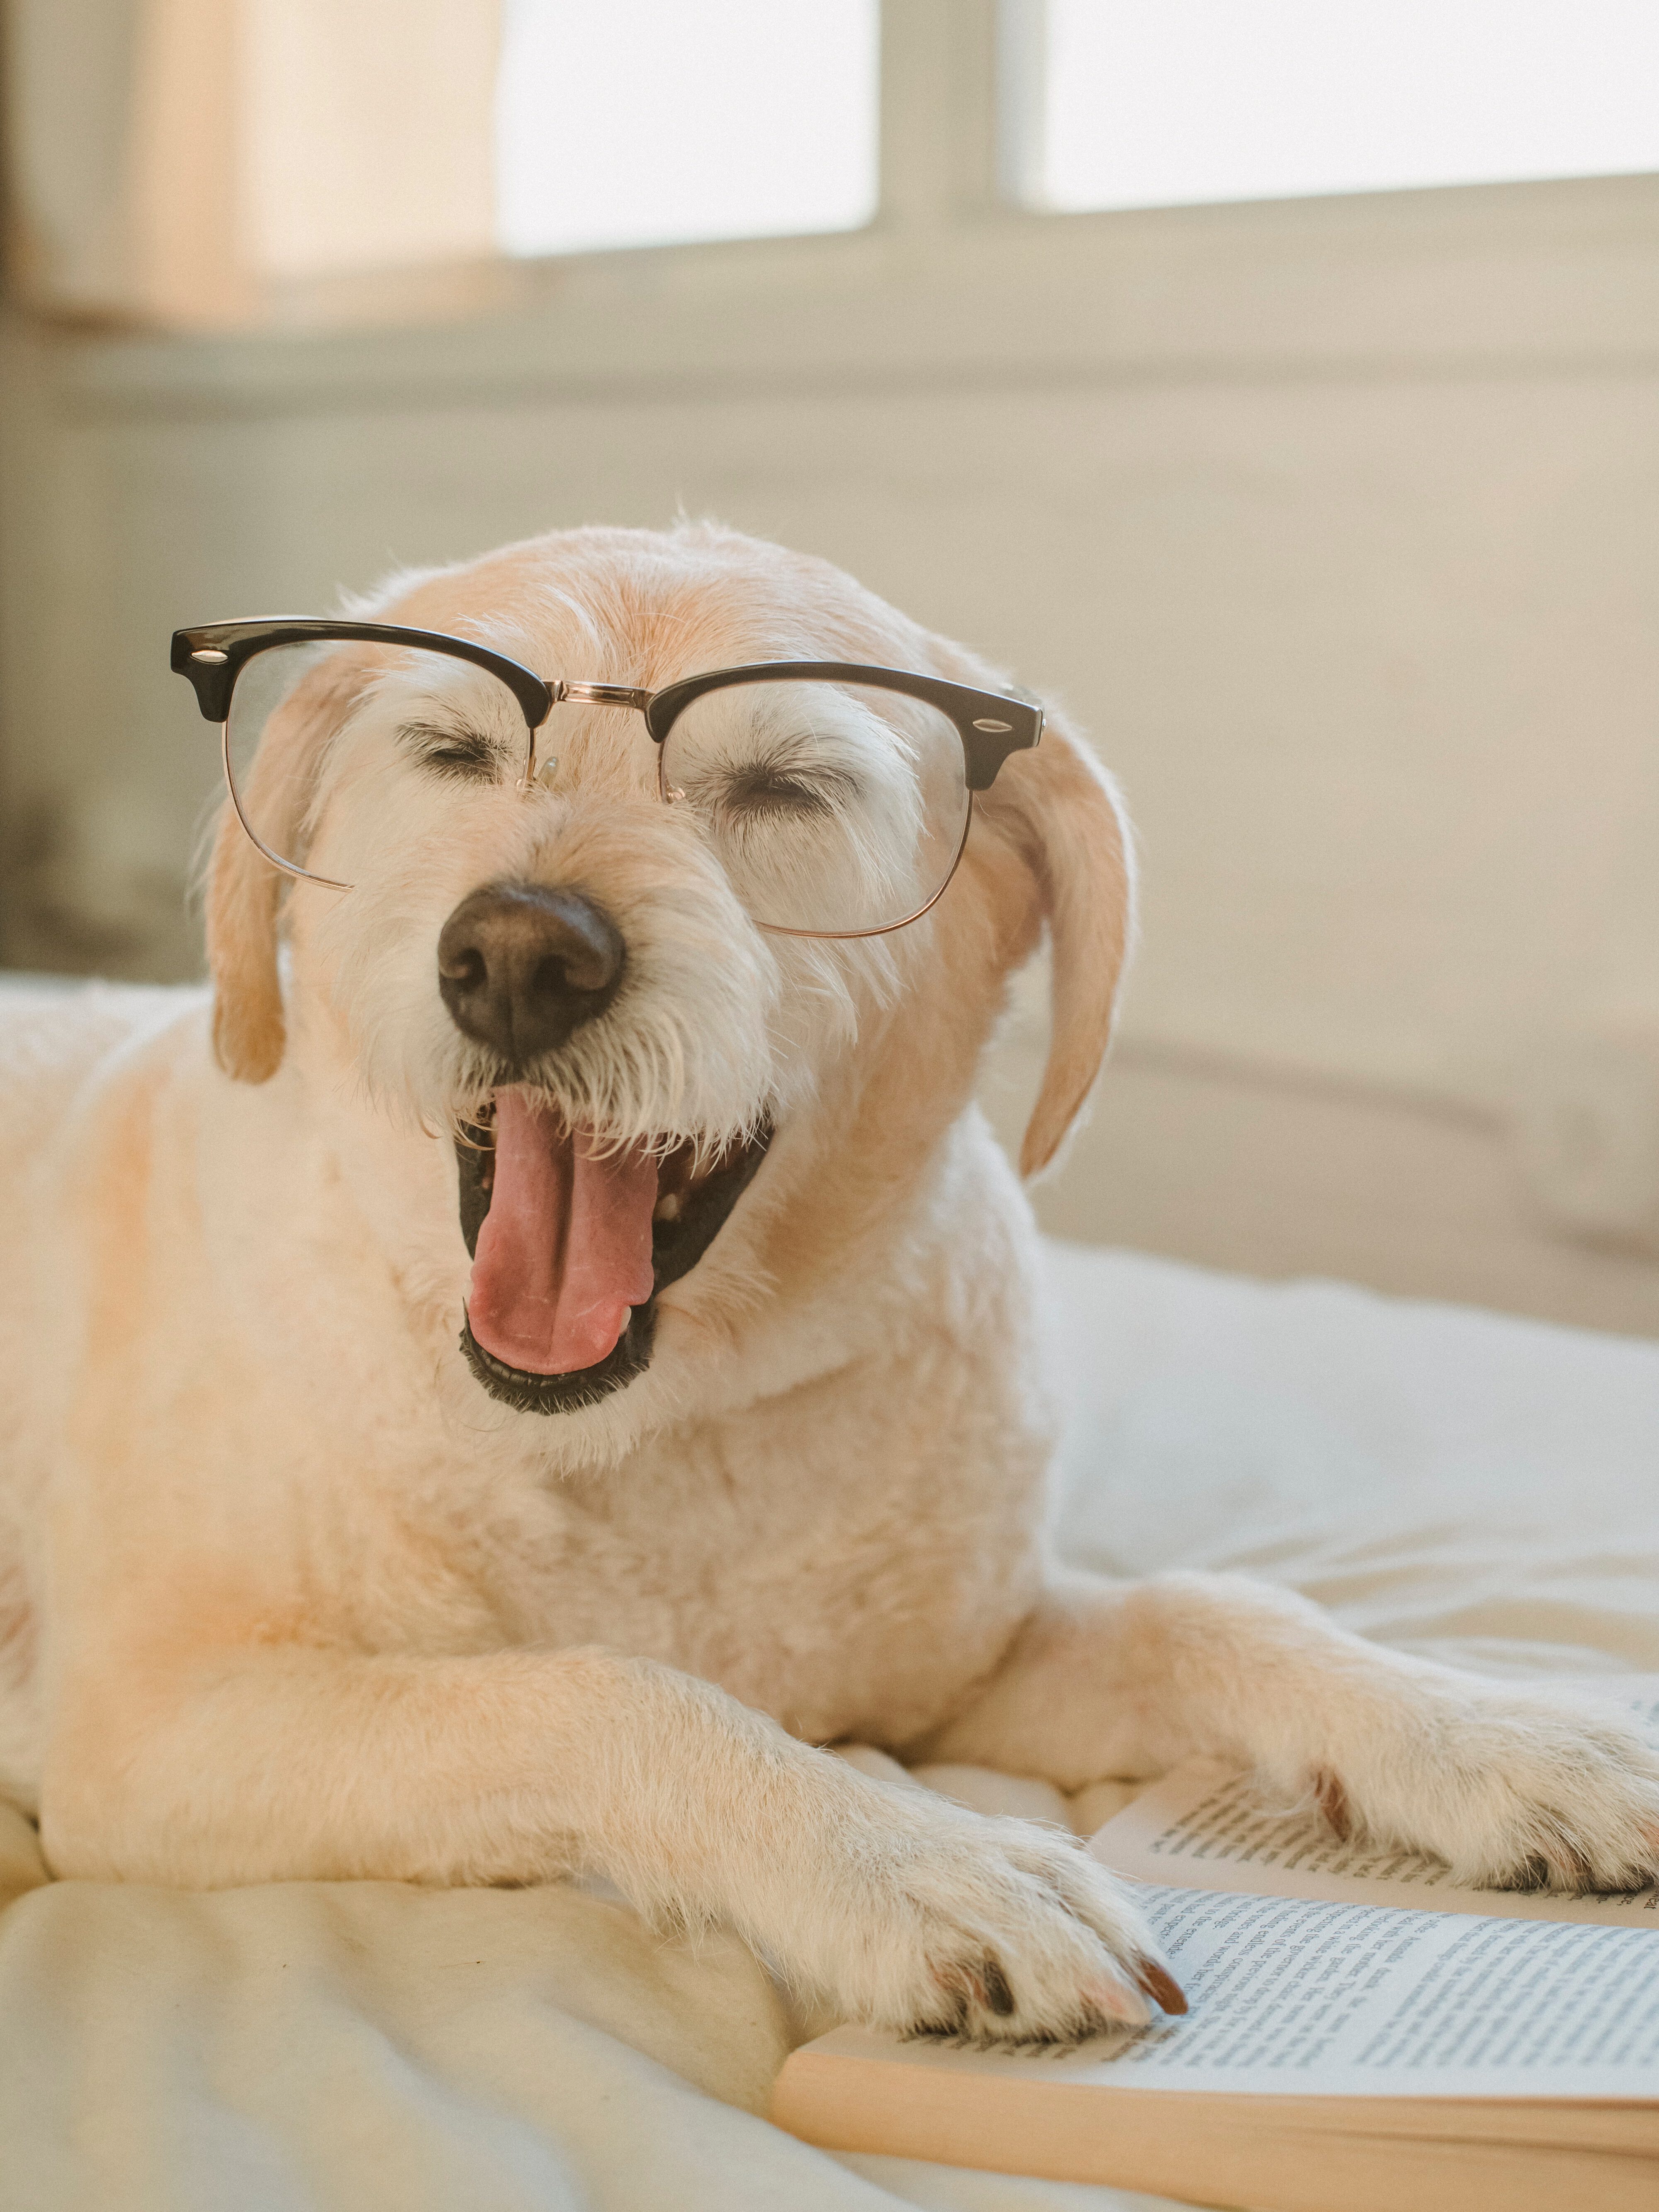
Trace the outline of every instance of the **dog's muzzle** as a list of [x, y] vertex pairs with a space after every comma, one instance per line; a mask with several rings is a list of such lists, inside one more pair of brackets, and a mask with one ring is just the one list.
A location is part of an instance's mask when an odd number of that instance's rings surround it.
[[651, 1358], [659, 1292], [701, 1261], [761, 1164], [772, 1136], [769, 1124], [714, 1156], [690, 1141], [617, 1147], [541, 1103], [548, 1056], [612, 1003], [626, 968], [625, 944], [611, 917], [583, 891], [505, 881], [469, 894], [445, 923], [438, 947], [439, 989], [459, 1030], [489, 1051], [500, 1072], [489, 1102], [457, 1138], [460, 1224], [474, 1268], [460, 1346], [476, 1377], [493, 1396], [520, 1411], [551, 1413], [587, 1407], [641, 1374]]

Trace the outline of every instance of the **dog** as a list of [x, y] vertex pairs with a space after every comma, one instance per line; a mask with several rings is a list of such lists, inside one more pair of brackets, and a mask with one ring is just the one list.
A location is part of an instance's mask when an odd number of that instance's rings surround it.
[[[922, 916], [872, 937], [789, 936], [752, 918], [698, 810], [660, 775], [638, 702], [696, 673], [782, 662], [863, 665], [1012, 697], [996, 671], [902, 617], [832, 567], [713, 526], [563, 532], [392, 585], [358, 616], [485, 646], [554, 687], [536, 766], [442, 697], [420, 704], [365, 677], [386, 647], [343, 650], [267, 726], [255, 778], [303, 845], [301, 875], [276, 871], [225, 809], [206, 890], [211, 991], [90, 988], [7, 1002], [0, 1267], [0, 1786], [33, 1808], [58, 1875], [202, 1887], [303, 1879], [525, 1885], [592, 1869], [665, 1923], [727, 1923], [792, 1984], [845, 2019], [990, 2043], [1067, 2042], [1182, 2004], [1130, 1893], [1061, 1835], [873, 1781], [827, 1747], [848, 1741], [1081, 1785], [1216, 1754], [1358, 1832], [1440, 1855], [1463, 1881], [1627, 1888], [1659, 1874], [1659, 1764], [1626, 1729], [1345, 1634], [1301, 1598], [1248, 1580], [1182, 1573], [1126, 1585], [1060, 1570], [1043, 1547], [1048, 1429], [1033, 1317], [1034, 1228], [1021, 1188], [973, 1102], [976, 1070], [1011, 979], [1046, 934], [1053, 950], [1053, 1042], [1020, 1164], [1040, 1172], [1084, 1109], [1105, 1054], [1133, 915], [1130, 842], [1115, 787], [1059, 714], [977, 791], [955, 876]], [[742, 805], [812, 815], [841, 805], [785, 777]], [[531, 1019], [538, 973], [557, 1018]]]

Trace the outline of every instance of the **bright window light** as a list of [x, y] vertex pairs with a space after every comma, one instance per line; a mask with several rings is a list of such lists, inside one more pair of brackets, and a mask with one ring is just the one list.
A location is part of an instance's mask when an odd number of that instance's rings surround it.
[[877, 201], [878, 0], [507, 0], [497, 100], [497, 229], [503, 251], [520, 255], [854, 228], [870, 220]]
[[1128, 208], [1659, 170], [1659, 0], [1046, 0], [1046, 66], [1033, 117], [1039, 139], [1023, 163], [1035, 203], [1060, 210]]

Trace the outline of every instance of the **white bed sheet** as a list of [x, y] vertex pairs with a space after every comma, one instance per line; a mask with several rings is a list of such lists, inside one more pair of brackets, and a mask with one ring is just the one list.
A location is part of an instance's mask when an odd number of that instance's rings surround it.
[[[618, 1907], [574, 1890], [428, 1893], [396, 1885], [283, 1885], [208, 1896], [47, 1881], [27, 1822], [0, 1807], [0, 2207], [6, 2212], [742, 2212], [745, 2207], [854, 2212], [919, 2204], [943, 2212], [1121, 2212], [1154, 2199], [870, 2157], [834, 2159], [792, 2142], [758, 2118], [790, 2028], [767, 1978], [733, 1942], [662, 1942]], [[1333, 1284], [1266, 1286], [1138, 1256], [1051, 1247], [1055, 1367], [1068, 1406], [1059, 1539], [1075, 1559], [1119, 1572], [1179, 1565], [1243, 1568], [1304, 1589], [1366, 1634], [1496, 1672], [1659, 1672], [1659, 1346], [1375, 1296]]]

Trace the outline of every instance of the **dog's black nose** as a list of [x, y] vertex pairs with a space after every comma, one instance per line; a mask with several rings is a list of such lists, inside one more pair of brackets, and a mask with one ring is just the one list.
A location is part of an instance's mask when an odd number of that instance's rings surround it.
[[466, 1036], [492, 1047], [515, 1069], [563, 1042], [579, 1025], [601, 1012], [615, 994], [624, 963], [624, 941], [611, 917], [592, 899], [576, 890], [509, 881], [483, 886], [462, 900], [444, 925], [438, 944], [439, 989], [454, 1022]]

